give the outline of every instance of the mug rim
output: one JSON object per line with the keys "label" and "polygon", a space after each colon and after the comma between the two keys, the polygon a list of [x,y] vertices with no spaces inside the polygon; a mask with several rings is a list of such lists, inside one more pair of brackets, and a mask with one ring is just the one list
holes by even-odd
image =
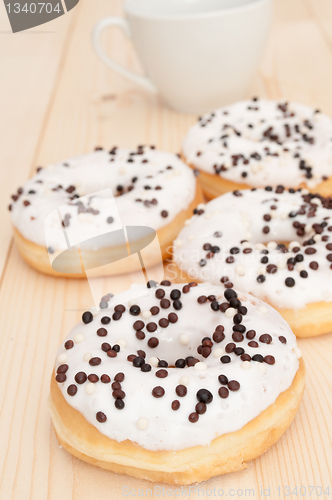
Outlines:
{"label": "mug rim", "polygon": [[211,10],[204,12],[199,12],[176,14],[163,14],[140,12],[136,11],[135,9],[131,10],[130,4],[135,3],[134,0],[126,0],[124,4],[124,9],[126,13],[131,15],[137,17],[148,19],[165,20],[179,20],[203,18],[213,17],[215,15],[221,15],[225,16],[227,15],[234,14],[252,9],[264,4],[272,4],[274,0],[252,0],[250,3],[234,7],[226,8],[221,8],[217,10]]}

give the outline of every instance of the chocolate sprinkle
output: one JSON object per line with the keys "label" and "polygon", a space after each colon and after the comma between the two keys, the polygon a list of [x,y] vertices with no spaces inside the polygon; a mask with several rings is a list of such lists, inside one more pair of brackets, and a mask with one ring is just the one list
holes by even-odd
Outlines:
{"label": "chocolate sprinkle", "polygon": [[84,324],[87,324],[93,321],[93,316],[91,312],[89,311],[85,311],[87,312],[84,312],[82,316],[82,320]]}
{"label": "chocolate sprinkle", "polygon": [[180,408],[180,402],[178,400],[174,400],[171,405],[172,410],[176,411],[177,410]]}
{"label": "chocolate sprinkle", "polygon": [[107,332],[108,333],[106,329],[104,328],[99,328],[97,331],[97,335],[101,337],[103,337],[107,336]]}
{"label": "chocolate sprinkle", "polygon": [[229,390],[234,391],[238,391],[240,388],[240,384],[239,382],[235,380],[231,380],[230,382],[229,380],[228,386]]}
{"label": "chocolate sprinkle", "polygon": [[187,392],[187,387],[184,385],[181,384],[177,386],[175,390],[176,394],[180,397],[182,397],[186,396]]}
{"label": "chocolate sprinkle", "polygon": [[131,306],[129,311],[131,315],[136,316],[138,316],[139,315],[141,311],[139,306],[138,305],[135,305]]}
{"label": "chocolate sprinkle", "polygon": [[221,355],[220,361],[225,364],[228,363],[232,362],[231,361],[231,358],[227,355],[223,355],[222,357]]}
{"label": "chocolate sprinkle", "polygon": [[226,399],[229,395],[229,390],[225,387],[220,387],[218,391],[219,396],[223,399]]}
{"label": "chocolate sprinkle", "polygon": [[227,376],[226,376],[222,374],[220,375],[219,375],[218,379],[220,383],[220,384],[225,385],[229,384],[228,383],[228,379]]}
{"label": "chocolate sprinkle", "polygon": [[161,386],[157,386],[153,388],[152,393],[153,397],[158,398],[164,396],[165,392],[165,391]]}
{"label": "chocolate sprinkle", "polygon": [[77,392],[77,386],[74,384],[72,384],[68,386],[67,391],[68,395],[71,396],[75,396]]}
{"label": "chocolate sprinkle", "polygon": [[270,355],[268,355],[264,357],[264,362],[270,365],[271,365],[275,364],[275,360],[274,356]]}
{"label": "chocolate sprinkle", "polygon": [[259,341],[263,343],[270,344],[272,341],[272,337],[268,334],[263,334],[259,337]]}
{"label": "chocolate sprinkle", "polygon": [[92,366],[96,366],[100,364],[101,362],[101,358],[97,357],[93,357],[89,360],[89,364]]}
{"label": "chocolate sprinkle", "polygon": [[106,422],[107,418],[106,415],[102,412],[100,411],[96,413],[96,418],[98,422],[102,423]]}
{"label": "chocolate sprinkle", "polygon": [[111,320],[111,318],[107,316],[105,316],[101,318],[101,323],[104,324],[109,324]]}
{"label": "chocolate sprinkle", "polygon": [[78,384],[82,384],[86,382],[87,378],[87,376],[85,372],[79,372],[74,376],[75,380]]}
{"label": "chocolate sprinkle", "polygon": [[196,396],[199,402],[203,402],[203,403],[207,404],[211,403],[213,399],[213,395],[212,394],[209,390],[205,389],[201,389],[197,392]]}
{"label": "chocolate sprinkle", "polygon": [[156,348],[159,344],[159,340],[155,337],[151,337],[148,341],[148,346],[151,348]]}

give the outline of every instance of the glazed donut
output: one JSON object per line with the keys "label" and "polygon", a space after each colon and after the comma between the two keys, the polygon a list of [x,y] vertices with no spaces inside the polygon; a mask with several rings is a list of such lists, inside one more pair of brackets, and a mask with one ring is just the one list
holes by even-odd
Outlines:
{"label": "glazed donut", "polygon": [[[202,196],[192,171],[175,155],[155,150],[153,146],[140,146],[134,151],[114,148],[108,152],[99,148],[92,153],[80,156],[38,170],[36,175],[32,178],[12,196],[12,202],[9,208],[12,217],[15,241],[22,256],[34,268],[44,273],[56,276],[75,277],[85,277],[78,258],[78,268],[73,271],[76,253],[67,251],[64,262],[64,272],[58,272],[52,268],[48,253],[57,255],[68,248],[57,210],[61,206],[62,224],[69,236],[77,242],[77,235],[81,235],[81,241],[88,238],[90,234],[107,235],[125,226],[147,226],[156,229],[163,260],[168,256],[168,249],[183,223]],[[85,254],[90,268],[96,267],[106,260],[112,252],[121,254],[121,244],[126,251],[126,242],[109,247],[106,239],[88,247]],[[102,191],[110,187],[116,197],[116,204],[110,207],[110,201]],[[117,274],[134,270],[119,262]],[[47,217],[49,232],[46,245],[44,223]],[[160,260],[160,254],[151,255],[150,265],[155,265],[154,259]]]}
{"label": "glazed donut", "polygon": [[76,457],[105,469],[155,481],[184,484],[206,480],[212,476],[246,468],[248,462],[266,451],[287,429],[294,417],[300,402],[304,386],[304,367],[294,334],[280,315],[268,305],[250,295],[207,284],[190,283],[180,287],[164,280],[159,286],[148,281],[148,286],[135,285],[124,293],[110,299],[108,308],[93,316],[89,311],[85,312],[80,323],[74,327],[59,349],[52,379],[49,406],[59,443]]}
{"label": "glazed donut", "polygon": [[250,101],[242,101],[217,110],[202,117],[188,132],[183,142],[182,150],[184,159],[191,167],[199,170],[200,174],[199,179],[205,195],[210,199],[229,191],[269,185],[275,186],[280,185],[296,188],[302,187],[325,196],[332,195],[332,120],[326,115],[307,106],[288,102],[254,98]]}
{"label": "glazed donut", "polygon": [[332,328],[332,200],[311,194],[306,190],[285,190],[281,185],[276,188],[268,187],[264,189],[243,190],[225,194],[195,209],[196,214],[186,222],[174,243],[174,260],[179,281],[185,281],[189,278],[201,281],[206,281],[226,287],[233,287],[250,293],[274,306],[290,325],[294,333],[299,337],[314,336],[330,332]]}

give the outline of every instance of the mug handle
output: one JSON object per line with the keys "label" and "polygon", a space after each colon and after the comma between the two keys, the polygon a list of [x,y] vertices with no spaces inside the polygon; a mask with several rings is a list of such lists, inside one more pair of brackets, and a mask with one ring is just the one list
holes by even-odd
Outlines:
{"label": "mug handle", "polygon": [[110,17],[100,20],[95,26],[92,35],[93,46],[97,54],[105,64],[123,76],[129,79],[152,93],[156,93],[157,89],[147,76],[139,75],[119,64],[106,55],[100,44],[100,36],[105,29],[112,26],[116,26],[122,28],[127,37],[131,38],[129,25],[126,19],[119,17]]}

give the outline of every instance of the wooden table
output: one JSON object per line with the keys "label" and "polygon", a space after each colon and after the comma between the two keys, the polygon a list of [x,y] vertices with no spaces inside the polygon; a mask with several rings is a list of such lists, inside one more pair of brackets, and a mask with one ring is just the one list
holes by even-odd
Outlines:
{"label": "wooden table", "polygon": [[[81,310],[92,302],[87,283],[46,277],[32,270],[23,263],[13,245],[10,218],[6,209],[10,194],[42,165],[90,150],[97,145],[130,147],[142,143],[156,144],[159,148],[176,152],[186,131],[197,117],[178,113],[164,106],[159,98],[149,95],[106,68],[94,55],[90,42],[92,26],[103,16],[121,13],[121,0],[83,0],[71,12],[51,23],[24,33],[12,35],[2,2],[0,24],[0,111],[1,162],[0,179],[1,206],[0,281],[0,388],[1,406],[0,443],[0,499],[112,499],[123,498],[123,487],[133,488],[138,497],[139,489],[154,488],[150,483],[100,470],[77,460],[58,447],[47,408],[49,381],[57,348],[62,339],[79,318]],[[319,499],[331,496],[332,386],[332,334],[319,338],[299,341],[307,367],[307,386],[299,412],[291,427],[276,445],[244,471],[213,479],[200,486],[208,494],[223,488],[224,496],[266,498],[298,498],[293,488],[297,487],[298,497]],[[332,116],[332,0],[276,0],[274,25],[263,61],[248,94],[295,100],[320,108]],[[116,30],[104,36],[109,52],[132,69],[139,69],[132,47]],[[184,487],[183,493],[193,498],[203,498],[203,492]],[[129,285],[133,278],[129,276],[115,283],[115,292]],[[156,490],[155,496],[167,497],[178,494],[175,490],[164,491],[164,496]]]}

